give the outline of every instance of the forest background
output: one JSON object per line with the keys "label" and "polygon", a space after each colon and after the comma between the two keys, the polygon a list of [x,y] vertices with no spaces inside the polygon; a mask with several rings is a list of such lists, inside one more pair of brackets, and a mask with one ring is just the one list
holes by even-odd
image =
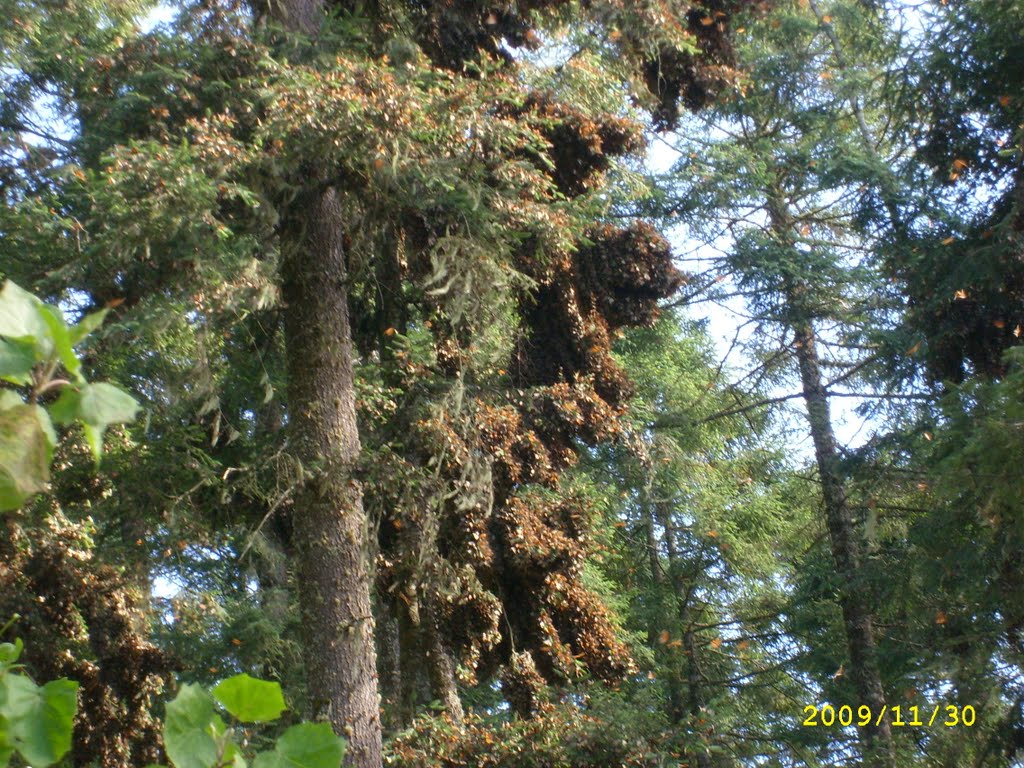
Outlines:
{"label": "forest background", "polygon": [[[619,0],[500,2],[349,0],[202,1],[168,8],[143,0],[0,0],[0,278],[0,763],[137,766],[511,766],[1013,766],[1024,760],[1024,432],[1024,153],[1024,3],[1014,0],[903,2],[872,0]],[[723,347],[712,330],[727,313],[736,320]],[[865,424],[855,436],[838,424],[854,413]]]}

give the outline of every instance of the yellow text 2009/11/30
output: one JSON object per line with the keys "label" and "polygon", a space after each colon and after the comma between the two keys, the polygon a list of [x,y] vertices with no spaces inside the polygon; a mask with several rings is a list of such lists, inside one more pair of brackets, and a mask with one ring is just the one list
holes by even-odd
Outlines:
{"label": "yellow text 2009/11/30", "polygon": [[860,705],[855,709],[849,705],[835,707],[829,704],[819,706],[813,705],[806,705],[803,710],[804,717],[802,725],[806,727],[858,726],[862,727],[870,725],[880,726],[888,716],[889,725],[896,727],[931,727],[935,726],[952,727],[972,727],[976,721],[976,711],[972,705],[959,706],[938,704],[921,707],[916,705],[905,707],[899,705],[884,707],[878,712],[867,705]]}

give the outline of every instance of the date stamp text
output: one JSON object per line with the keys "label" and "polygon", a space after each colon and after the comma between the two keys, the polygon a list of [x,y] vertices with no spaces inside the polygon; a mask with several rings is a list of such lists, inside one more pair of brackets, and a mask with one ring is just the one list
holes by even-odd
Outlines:
{"label": "date stamp text", "polygon": [[867,705],[861,705],[855,708],[848,705],[836,707],[830,704],[820,705],[808,705],[803,708],[804,717],[802,725],[806,727],[845,727],[853,725],[864,727],[872,725],[879,727],[886,721],[893,727],[970,727],[975,724],[977,716],[975,708],[971,705],[962,706],[938,704],[924,706],[891,706],[880,708],[880,712]]}

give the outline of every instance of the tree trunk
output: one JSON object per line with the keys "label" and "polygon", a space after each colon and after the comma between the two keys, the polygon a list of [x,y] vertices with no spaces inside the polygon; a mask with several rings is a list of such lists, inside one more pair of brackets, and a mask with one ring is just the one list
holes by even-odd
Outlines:
{"label": "tree trunk", "polygon": [[461,725],[464,719],[464,711],[458,689],[453,658],[444,640],[433,611],[428,609],[422,632],[428,661],[428,673],[433,697],[440,701],[452,722]]}
{"label": "tree trunk", "polygon": [[[704,678],[700,667],[695,634],[692,628],[692,624],[688,620],[684,630],[684,649],[688,662],[687,674],[689,697],[689,710],[695,727],[700,723],[702,711],[704,707]],[[696,755],[698,768],[712,768],[712,761],[709,751],[698,747]],[[681,613],[685,613],[685,609],[681,607]]]}
{"label": "tree trunk", "polygon": [[[815,330],[811,319],[817,310],[809,302],[809,286],[791,277],[782,280],[787,322],[794,333],[794,348],[800,374],[801,386],[821,484],[826,521],[834,563],[841,583],[839,600],[842,613],[850,663],[850,674],[859,699],[854,706],[868,705],[873,713],[872,721],[866,727],[858,727],[865,768],[891,768],[896,764],[887,712],[879,721],[879,714],[887,709],[887,705],[878,664],[872,612],[860,583],[861,546],[848,502],[831,418],[829,397],[821,374]],[[797,255],[793,233],[796,227],[782,190],[778,187],[767,190],[766,206],[773,233],[779,241]]]}
{"label": "tree trunk", "polygon": [[[667,569],[677,610],[686,610],[681,608],[688,599],[685,589],[680,593],[682,583],[679,577],[679,565],[675,547],[675,541],[672,533],[670,512],[650,499],[649,504],[651,511],[649,522],[650,535],[654,536],[655,515],[662,526],[664,542],[667,556]],[[673,724],[679,724],[686,716],[681,672],[670,659],[666,659],[668,671],[669,717]],[[663,584],[664,580],[660,570],[660,564],[652,557],[652,570],[658,565],[656,583]]]}
{"label": "tree trunk", "polygon": [[[654,587],[653,591],[660,601],[664,588],[665,575],[661,563],[657,538],[656,523],[650,489],[648,487],[643,510],[645,518],[644,527],[651,581]],[[652,609],[648,626],[648,644],[654,650],[657,646],[661,630],[664,628],[658,620],[654,611]]]}
{"label": "tree trunk", "polygon": [[[684,700],[681,678],[674,675],[670,683],[670,703],[673,723],[680,723],[689,714],[694,729],[698,725],[704,705],[704,680],[690,616],[690,606],[693,588],[689,586],[683,572],[683,565],[677,549],[671,512],[665,505],[653,502],[664,531],[664,539],[668,561],[668,570],[676,602],[677,612],[683,637],[683,648],[686,658],[686,695]],[[699,747],[695,742],[695,757],[698,768],[712,768],[711,757],[707,750]]]}
{"label": "tree trunk", "polygon": [[404,728],[408,724],[401,719],[402,678],[399,625],[395,606],[387,599],[380,601],[377,607],[376,642],[380,693],[382,701],[382,725],[386,733],[394,733]]}
{"label": "tree trunk", "polygon": [[803,394],[820,478],[827,525],[834,562],[842,583],[840,598],[850,660],[850,672],[859,698],[858,705],[868,705],[874,715],[870,724],[860,729],[864,752],[864,765],[881,768],[895,765],[890,727],[887,716],[876,726],[877,716],[887,705],[878,665],[872,615],[859,582],[861,562],[860,544],[847,499],[839,464],[839,455],[833,431],[827,392],[821,376],[813,326],[806,322],[796,325],[794,344],[799,365]]}
{"label": "tree trunk", "polygon": [[[282,279],[287,357],[289,416],[293,455],[302,465],[304,481],[295,498],[293,528],[298,565],[297,582],[303,619],[304,649],[309,700],[313,716],[326,718],[347,741],[346,768],[379,768],[382,763],[382,742],[366,526],[361,489],[350,473],[361,448],[356,419],[352,337],[348,305],[347,268],[342,238],[340,205],[335,189],[324,188],[318,173],[310,173],[306,194],[299,194],[283,215],[281,231]],[[318,33],[325,14],[324,0],[284,0],[267,7],[289,31],[312,36]]]}
{"label": "tree trunk", "polygon": [[400,602],[397,604],[397,616],[399,632],[399,655],[401,684],[400,707],[397,717],[404,727],[411,725],[422,702],[429,702],[431,694],[429,682],[424,669],[425,665],[422,650],[419,610],[417,605],[414,616],[411,606],[417,604]]}
{"label": "tree trunk", "polygon": [[301,195],[284,214],[282,229],[282,277],[287,355],[289,419],[293,455],[301,463],[304,479],[296,495],[293,512],[294,539],[298,561],[297,582],[302,613],[308,693],[313,716],[326,718],[349,743],[345,764],[350,768],[378,768],[381,764],[381,730],[367,549],[367,529],[360,488],[350,472],[360,450],[356,419],[351,331],[348,312],[347,275],[340,223],[340,205],[333,188]]}

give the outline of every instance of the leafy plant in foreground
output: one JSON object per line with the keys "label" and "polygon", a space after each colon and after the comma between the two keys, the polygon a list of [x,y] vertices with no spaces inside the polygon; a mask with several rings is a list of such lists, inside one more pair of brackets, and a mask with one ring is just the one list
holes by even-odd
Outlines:
{"label": "leafy plant in foreground", "polygon": [[[228,726],[217,710],[217,703],[239,724],[268,723],[277,720],[286,709],[280,685],[241,674],[223,681],[209,691],[195,684],[183,684],[174,700],[167,704],[162,734],[167,755],[173,768],[246,768],[251,757],[253,768],[339,768],[345,752],[345,741],[335,735],[328,723],[301,723],[291,726],[276,740],[273,749],[246,755],[247,740],[240,737],[240,729]],[[23,649],[22,641],[0,644],[0,768],[6,768],[15,752],[35,768],[45,768],[59,761],[70,750],[77,703],[78,683],[65,679],[52,681],[42,686],[36,685],[17,662]]]}
{"label": "leafy plant in foreground", "polygon": [[57,762],[71,747],[72,729],[77,703],[78,683],[64,679],[52,681],[42,686],[37,686],[32,679],[21,671],[22,665],[17,663],[23,648],[21,641],[0,644],[0,768],[7,766],[15,751],[28,763],[37,768],[44,768]]}
{"label": "leafy plant in foreground", "polygon": [[[265,723],[277,720],[286,708],[279,683],[254,679],[245,673],[223,680],[209,692],[194,684],[183,685],[175,699],[168,703],[163,731],[164,745],[171,764],[176,768],[243,768],[249,764],[245,749],[248,740],[240,739],[240,730],[227,725],[216,709],[215,704],[220,704],[228,714],[240,723]],[[345,741],[334,734],[328,722],[296,724],[288,728],[277,740],[272,749],[251,755],[253,768],[339,768],[345,752]]]}
{"label": "leafy plant in foreground", "polygon": [[[73,349],[103,322],[107,309],[86,315],[77,325],[68,326],[59,308],[48,305],[8,280],[0,291],[0,380],[25,389],[27,397],[8,389],[0,390],[0,512],[17,509],[35,494],[44,490],[49,480],[49,469],[57,439],[52,425],[80,422],[95,459],[99,461],[102,450],[103,433],[109,425],[131,421],[140,407],[131,396],[113,384],[88,382],[82,373],[82,363]],[[39,401],[54,391],[59,393],[57,399],[44,407]]]}

